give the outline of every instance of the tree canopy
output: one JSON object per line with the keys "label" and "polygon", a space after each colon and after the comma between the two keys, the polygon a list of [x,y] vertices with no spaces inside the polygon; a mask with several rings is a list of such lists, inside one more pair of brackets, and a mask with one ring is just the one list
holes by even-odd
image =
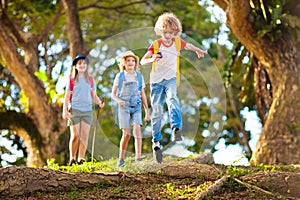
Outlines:
{"label": "tree canopy", "polygon": [[[181,20],[183,27],[182,37],[186,40],[207,49],[210,56],[200,61],[188,51],[181,54],[181,75],[183,82],[179,89],[184,119],[184,129],[186,138],[193,142],[184,146],[193,152],[201,152],[205,150],[216,151],[215,146],[222,137],[227,144],[238,144],[242,146],[248,158],[252,157],[252,163],[299,163],[299,128],[300,118],[298,114],[298,80],[299,14],[299,4],[295,1],[232,1],[214,0],[226,13],[229,30],[228,37],[234,48],[218,44],[221,31],[221,23],[212,19],[212,14],[206,9],[212,5],[207,1],[151,1],[147,0],[113,1],[71,1],[71,0],[32,2],[22,0],[17,2],[1,1],[0,24],[0,68],[1,96],[0,119],[1,139],[6,138],[11,141],[11,146],[24,152],[20,160],[10,163],[43,166],[48,158],[54,158],[63,165],[67,159],[68,130],[61,116],[61,111],[63,92],[70,69],[71,61],[78,53],[89,54],[91,73],[96,77],[98,94],[106,96],[106,107],[102,110],[97,133],[99,149],[98,156],[108,157],[116,154],[121,131],[114,124],[114,108],[109,96],[113,79],[118,70],[118,58],[123,51],[132,50],[139,56],[143,55],[151,41],[156,38],[152,29],[157,18],[160,14],[167,11],[174,12]],[[240,113],[246,107],[256,111],[264,127],[256,149],[250,148],[251,133],[245,129],[245,120]],[[143,152],[151,152],[151,138],[149,134],[149,126],[144,125]],[[162,144],[167,147],[170,141],[170,132],[166,117]],[[12,154],[11,147],[5,146],[1,144],[1,154]],[[149,66],[141,69],[146,78],[149,71]],[[131,143],[129,151],[134,149]]]}
{"label": "tree canopy", "polygon": [[[175,2],[165,1],[129,1],[125,3],[121,1],[107,2],[97,1],[93,3],[82,1],[70,1],[64,0],[58,2],[48,1],[30,6],[31,2],[23,1],[17,3],[2,1],[1,24],[1,80],[2,84],[1,121],[2,137],[13,137],[10,135],[18,135],[18,143],[26,145],[26,151],[23,147],[24,156],[27,154],[27,165],[43,165],[47,159],[53,157],[63,163],[67,156],[68,131],[65,123],[61,118],[61,111],[63,91],[62,87],[70,70],[70,60],[78,53],[90,54],[91,58],[92,73],[98,81],[98,94],[106,94],[107,107],[101,115],[99,135],[106,136],[100,140],[106,140],[118,146],[120,131],[113,123],[113,109],[109,95],[114,75],[118,72],[117,63],[118,55],[128,47],[120,45],[111,39],[127,31],[134,30],[126,33],[131,34],[138,28],[148,28],[149,32],[147,36],[155,37],[151,28],[159,14],[166,11],[171,11],[182,18],[184,33],[192,40],[199,43],[207,37],[216,37],[219,31],[219,22],[214,23],[209,21],[210,15],[205,9],[205,5],[201,6],[195,1],[179,1]],[[133,49],[140,57],[144,54],[148,45],[147,38],[141,38],[146,45]],[[197,100],[191,99],[195,102],[200,99],[200,95],[209,96],[207,89],[198,87]],[[143,145],[144,150],[151,151],[151,137],[147,137]],[[197,131],[198,127],[194,127],[197,133],[190,133],[191,137],[203,138],[200,131]],[[186,71],[187,67],[182,67],[182,75],[187,76],[193,72]],[[189,109],[198,111],[197,105],[192,105]],[[169,144],[169,137],[165,138],[164,144]],[[197,143],[194,148],[199,150],[201,145]],[[197,24],[197,21],[206,21],[206,23]],[[191,119],[200,117],[192,114]],[[195,80],[195,85],[200,80]],[[185,9],[181,9],[184,5]]]}

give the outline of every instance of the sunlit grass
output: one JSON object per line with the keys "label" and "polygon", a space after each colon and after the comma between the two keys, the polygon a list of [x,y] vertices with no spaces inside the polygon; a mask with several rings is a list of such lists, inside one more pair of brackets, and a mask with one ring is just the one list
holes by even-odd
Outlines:
{"label": "sunlit grass", "polygon": [[248,168],[244,168],[240,166],[228,166],[227,169],[226,173],[227,175],[236,176],[243,176],[248,174],[252,174],[258,172],[269,172],[282,171],[286,171],[290,172],[295,170],[296,168],[293,166],[287,166],[273,165],[269,165],[261,164],[259,165],[254,167]]}
{"label": "sunlit grass", "polygon": [[46,168],[66,172],[87,172],[91,173],[96,172],[102,172],[117,171],[132,172],[136,173],[143,172],[143,169],[135,165],[137,164],[133,160],[133,158],[129,158],[125,159],[125,165],[121,167],[117,167],[117,163],[118,159],[116,158],[112,158],[107,160],[97,161],[84,162],[82,165],[74,164],[72,166],[68,166],[60,165],[56,163],[54,158],[52,158],[47,160],[47,165],[43,167]]}
{"label": "sunlit grass", "polygon": [[[103,182],[87,188],[71,188],[67,191],[62,192],[57,194],[53,193],[51,195],[60,197],[65,196],[69,199],[73,199],[79,197],[83,197],[89,195],[94,195],[100,198],[113,197],[117,199],[123,197],[127,197],[131,199],[138,199],[139,196],[152,197],[152,193],[156,199],[193,199],[213,185],[215,181],[208,181],[201,178],[177,178],[164,176],[161,171],[161,169],[156,166],[163,167],[163,164],[157,164],[153,158],[154,157],[145,157],[142,162],[136,163],[133,157],[126,157],[124,167],[117,167],[118,158],[113,158],[106,160],[102,159],[92,162],[86,162],[82,165],[62,166],[56,163],[54,159],[48,159],[46,168],[66,172],[72,172],[105,173],[109,172],[114,173],[126,172],[128,174],[133,173],[148,173],[149,179],[144,179],[145,174],[141,174],[142,179],[125,180],[112,184],[108,182]],[[225,190],[221,189],[217,192],[221,193],[226,192],[227,197],[234,196],[235,192],[252,193],[252,191],[247,191],[244,185],[238,184],[234,179],[238,177],[254,173],[261,172],[288,171],[292,171],[296,167],[290,166],[280,166],[264,165],[262,164],[255,167],[245,166],[235,166],[231,165],[227,166],[220,166],[220,178],[225,175],[229,175],[230,178],[224,183]],[[170,163],[181,161],[181,158],[169,157],[165,156],[164,159],[164,165],[170,161]],[[146,167],[149,165],[153,165],[155,170],[155,174]],[[235,191],[226,191],[233,187]],[[256,196],[261,194],[252,194]]]}

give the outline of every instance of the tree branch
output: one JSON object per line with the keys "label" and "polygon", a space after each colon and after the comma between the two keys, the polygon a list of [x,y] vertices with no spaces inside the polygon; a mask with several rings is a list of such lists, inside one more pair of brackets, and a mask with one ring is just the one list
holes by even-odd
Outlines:
{"label": "tree branch", "polygon": [[229,5],[229,0],[213,0],[216,5],[217,5],[226,12],[227,9]]}
{"label": "tree branch", "polygon": [[82,32],[80,25],[80,22],[78,8],[78,3],[77,1],[69,0],[62,0],[63,5],[66,12],[66,27],[68,31],[67,32],[68,39],[70,43],[70,53],[73,59],[78,53],[84,54],[88,54],[88,50],[83,39]]}
{"label": "tree branch", "polygon": [[248,31],[252,30],[252,27],[250,26],[245,26],[250,23],[249,22],[248,16],[249,16],[251,10],[249,2],[249,0],[242,0],[238,1],[234,0],[230,0],[230,6],[228,7],[227,14],[228,19],[227,22],[230,28],[236,30],[236,28],[242,28],[243,31]]}
{"label": "tree branch", "polygon": [[[34,75],[32,69],[32,65],[31,67],[25,64],[23,59],[17,50],[18,50],[14,42],[5,28],[5,27],[0,19],[0,48],[1,56],[8,69],[14,76],[20,87],[25,92],[26,96],[30,99],[29,104],[30,108],[30,112],[32,112],[32,119],[36,121],[36,126],[42,125],[42,127],[51,127],[51,124],[56,123],[48,120],[52,118],[53,111],[53,107],[49,106],[47,98],[41,81],[37,79]],[[34,56],[32,52],[28,52],[30,55],[27,57]]]}
{"label": "tree branch", "polygon": [[[37,37],[38,39],[38,43],[42,42],[44,38],[46,38],[48,35],[52,27],[56,24],[58,20],[61,15],[63,9],[63,5],[61,1],[60,2],[58,8],[52,20],[48,23],[47,27],[43,30],[41,32]],[[37,39],[33,38],[31,39],[35,39],[35,40]]]}
{"label": "tree branch", "polygon": [[[14,37],[12,37],[16,43],[17,43],[22,47],[24,47],[26,44],[26,39],[28,39],[29,38],[24,36],[27,35],[23,33],[21,29],[16,26],[14,22],[10,20],[10,19],[7,15],[5,8],[1,8],[1,17],[2,25],[0,26],[4,26],[6,30],[8,30],[13,34],[10,34]],[[20,25],[19,27],[21,27]]]}
{"label": "tree branch", "polygon": [[5,112],[1,112],[0,117],[0,129],[6,129],[10,130],[15,131],[19,129],[23,129],[28,133],[29,137],[34,138],[38,141],[39,145],[41,145],[41,138],[39,134],[39,132],[35,125],[29,117],[23,113],[18,113],[14,111],[9,111],[9,110]]}
{"label": "tree branch", "polygon": [[80,8],[79,10],[85,10],[91,8],[95,8],[107,10],[116,10],[124,8],[129,7],[136,4],[147,4],[148,2],[149,1],[141,0],[139,1],[131,2],[122,4],[117,6],[100,6],[99,7],[98,2],[102,2],[100,1],[98,1],[94,3],[88,5]]}
{"label": "tree branch", "polygon": [[[275,45],[257,36],[257,31],[249,17],[251,10],[249,0],[242,0],[238,1],[234,0],[226,1],[228,0],[213,0],[218,5],[224,10],[226,11],[227,17],[227,24],[233,33],[237,38],[248,50],[254,54],[265,67],[269,68],[274,65],[274,59],[268,59],[271,58],[275,58],[279,56],[273,56],[274,52],[269,49]],[[269,48],[263,48],[267,46]]]}
{"label": "tree branch", "polygon": [[[39,154],[40,151],[35,151],[36,149],[40,149],[42,144],[42,139],[41,135],[32,120],[28,116],[23,113],[18,113],[14,111],[6,111],[5,113],[1,112],[0,117],[0,129],[7,129],[13,132],[24,140],[24,144],[26,145],[27,153],[27,163],[35,163],[41,165],[43,165],[44,162]],[[47,158],[42,158],[45,159]]]}
{"label": "tree branch", "polygon": [[244,127],[244,125],[242,121],[239,113],[237,108],[235,104],[232,90],[231,85],[229,85],[227,91],[228,95],[232,110],[234,114],[237,119],[237,123],[239,127],[239,128],[243,135],[243,139],[242,140],[239,135],[239,131],[235,134],[237,134],[237,138],[240,138],[239,140],[241,145],[247,147],[248,151],[247,153],[251,156],[252,155],[252,151],[250,146],[249,143],[249,137],[247,132]]}

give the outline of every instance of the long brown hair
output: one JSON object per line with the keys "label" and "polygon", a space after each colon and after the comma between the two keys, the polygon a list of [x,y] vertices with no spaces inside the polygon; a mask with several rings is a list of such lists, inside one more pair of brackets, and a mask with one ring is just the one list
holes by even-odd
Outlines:
{"label": "long brown hair", "polygon": [[88,71],[88,64],[85,59],[81,59],[77,61],[76,65],[73,66],[71,70],[71,76],[74,80],[74,83],[78,82],[78,69],[77,71],[76,66],[79,62],[80,63],[84,61],[87,63],[87,67],[84,73],[84,77],[88,84],[89,82],[89,77],[90,75]]}

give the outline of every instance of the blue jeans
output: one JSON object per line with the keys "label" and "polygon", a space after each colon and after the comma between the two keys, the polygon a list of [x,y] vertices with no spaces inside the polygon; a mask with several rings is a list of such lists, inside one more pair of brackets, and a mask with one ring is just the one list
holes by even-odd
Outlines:
{"label": "blue jeans", "polygon": [[182,129],[182,119],[180,106],[178,97],[177,96],[177,92],[176,77],[173,78],[168,80],[164,80],[158,83],[154,83],[150,85],[151,93],[151,100],[152,112],[151,119],[153,142],[159,142],[162,138],[161,130],[162,126],[162,122],[164,103],[166,102],[168,109],[169,117],[170,121],[171,129],[176,128]]}

